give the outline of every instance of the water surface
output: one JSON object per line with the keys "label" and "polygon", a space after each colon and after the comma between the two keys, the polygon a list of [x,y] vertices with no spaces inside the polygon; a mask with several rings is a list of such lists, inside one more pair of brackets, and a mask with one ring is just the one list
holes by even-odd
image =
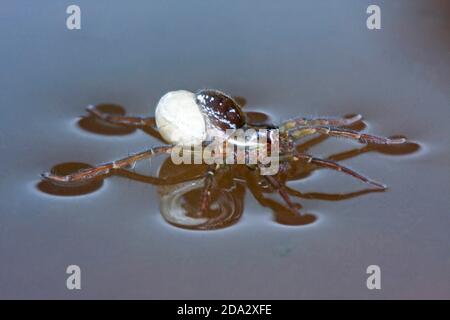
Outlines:
{"label": "water surface", "polygon": [[[1,51],[0,142],[2,171],[0,175],[0,298],[420,298],[450,298],[449,221],[450,158],[449,101],[450,68],[448,39],[450,7],[446,1],[378,1],[382,9],[382,30],[370,31],[365,28],[367,1],[285,1],[281,4],[270,1],[217,1],[209,5],[202,1],[137,1],[127,5],[117,1],[77,1],[82,10],[82,30],[69,32],[65,27],[66,3],[9,1],[0,10]],[[403,135],[420,146],[405,149],[372,149],[341,139],[324,139],[307,151],[322,158],[333,155],[344,164],[390,187],[386,192],[364,192],[366,185],[338,173],[321,169],[288,184],[305,197],[296,199],[315,220],[300,226],[260,205],[247,189],[241,219],[228,228],[207,232],[184,230],[167,223],[160,214],[157,187],[116,174],[82,195],[60,195],[40,185],[40,173],[60,164],[90,165],[115,159],[161,142],[140,130],[97,132],[90,122],[79,123],[87,104],[116,104],[116,111],[152,116],[159,96],[173,89],[195,90],[206,87],[215,88],[246,99],[246,110],[266,112],[276,122],[296,116],[337,116],[361,113],[365,120],[365,131],[386,136]],[[65,286],[66,266],[77,263],[82,269],[82,291],[68,291]],[[373,263],[382,268],[382,291],[366,290],[366,268]],[[157,173],[163,159],[135,167],[138,172]]]}

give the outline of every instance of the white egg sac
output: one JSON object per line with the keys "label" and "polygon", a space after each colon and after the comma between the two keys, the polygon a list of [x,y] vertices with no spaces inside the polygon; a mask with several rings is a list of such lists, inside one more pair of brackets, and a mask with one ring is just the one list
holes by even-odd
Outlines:
{"label": "white egg sac", "polygon": [[157,127],[162,137],[171,144],[185,146],[201,144],[206,137],[206,129],[205,120],[195,100],[195,94],[185,90],[167,92],[159,101],[155,113],[155,118]]}

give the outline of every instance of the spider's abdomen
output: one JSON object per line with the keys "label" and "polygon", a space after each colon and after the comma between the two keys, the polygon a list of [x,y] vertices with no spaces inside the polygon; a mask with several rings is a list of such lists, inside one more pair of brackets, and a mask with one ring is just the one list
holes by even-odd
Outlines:
{"label": "spider's abdomen", "polygon": [[206,137],[206,130],[205,119],[196,102],[194,93],[184,90],[167,92],[159,101],[155,113],[155,118],[157,127],[162,137],[171,144],[186,146],[201,144]]}
{"label": "spider's abdomen", "polygon": [[231,97],[220,91],[211,89],[204,89],[196,92],[196,101],[202,112],[207,119],[207,125],[211,126],[220,130],[235,129],[242,128],[246,123],[245,116],[237,102]]}

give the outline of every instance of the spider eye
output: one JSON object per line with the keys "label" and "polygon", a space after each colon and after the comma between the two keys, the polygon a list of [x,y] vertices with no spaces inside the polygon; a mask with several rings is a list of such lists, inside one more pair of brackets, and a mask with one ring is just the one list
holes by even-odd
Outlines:
{"label": "spider eye", "polygon": [[232,98],[221,92],[216,90],[204,89],[206,90],[201,90],[196,93],[196,102],[199,106],[202,112],[207,118],[210,124],[223,130],[230,129],[237,129],[242,127],[246,124],[245,116],[237,102]]}

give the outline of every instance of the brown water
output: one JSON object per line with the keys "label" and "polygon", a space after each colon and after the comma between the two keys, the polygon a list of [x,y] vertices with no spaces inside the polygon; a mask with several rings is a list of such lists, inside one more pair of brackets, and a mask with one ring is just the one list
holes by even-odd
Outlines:
{"label": "brown water", "polygon": [[[450,298],[449,213],[450,164],[449,27],[450,7],[446,1],[381,1],[383,30],[371,32],[365,28],[365,1],[321,1],[287,2],[281,5],[270,2],[218,2],[214,4],[155,1],[124,6],[114,1],[80,2],[83,15],[82,31],[65,30],[65,5],[46,1],[21,7],[18,2],[9,2],[0,13],[2,76],[0,142],[2,169],[0,184],[0,298],[416,298]],[[384,192],[375,192],[359,182],[336,172],[298,165],[288,176],[291,197],[301,205],[302,219],[289,214],[269,187],[252,178],[251,173],[236,165],[221,183],[222,194],[215,195],[227,210],[213,212],[210,218],[226,215],[226,223],[209,232],[187,230],[167,223],[160,211],[160,196],[172,191],[158,179],[144,176],[188,178],[202,172],[171,165],[162,158],[139,164],[130,172],[120,171],[102,181],[69,189],[42,183],[38,174],[51,169],[61,173],[116,159],[159,143],[152,132],[105,125],[85,115],[84,106],[103,103],[103,111],[153,116],[155,103],[164,92],[176,89],[194,90],[205,87],[216,88],[239,97],[247,112],[258,111],[253,120],[278,122],[297,116],[337,116],[361,113],[365,122],[355,129],[386,136],[406,136],[412,143],[393,147],[366,146],[340,139],[317,137],[300,146],[301,151],[338,161],[390,187]],[[82,291],[70,291],[65,288],[65,268],[72,263],[82,267]],[[370,263],[382,267],[382,291],[368,291],[365,270]],[[189,210],[196,206],[198,190],[190,190],[181,203]]]}

